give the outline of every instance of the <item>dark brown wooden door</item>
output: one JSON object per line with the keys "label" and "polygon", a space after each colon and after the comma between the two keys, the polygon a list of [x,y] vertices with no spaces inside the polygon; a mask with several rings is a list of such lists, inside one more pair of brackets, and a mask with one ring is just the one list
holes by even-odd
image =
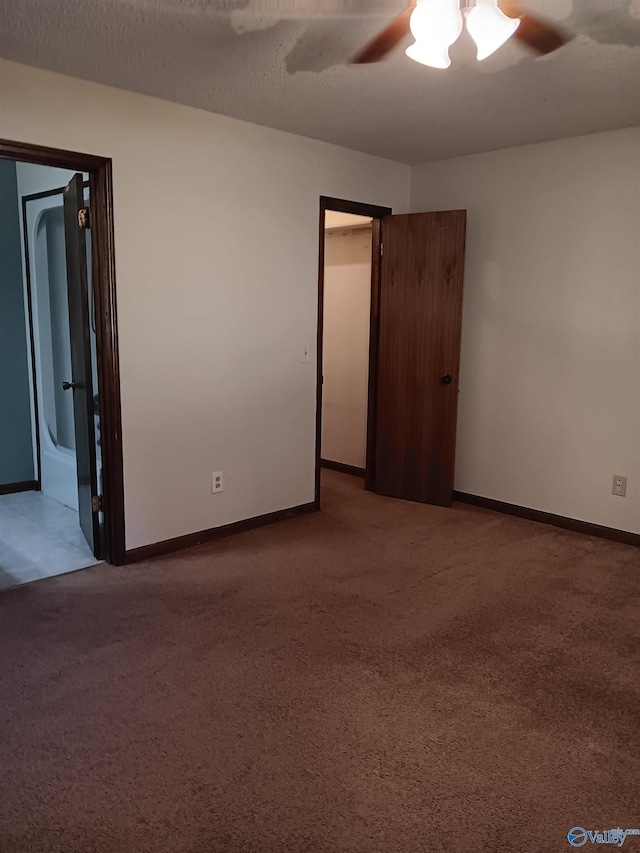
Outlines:
{"label": "dark brown wooden door", "polygon": [[63,198],[71,352],[72,378],[65,384],[69,393],[73,393],[79,512],[80,527],[94,555],[101,557],[99,516],[92,503],[93,496],[98,496],[93,382],[87,260],[86,253],[86,232],[79,224],[79,211],[84,208],[83,179],[82,174],[76,174],[64,190]]}
{"label": "dark brown wooden door", "polygon": [[452,502],[458,393],[466,221],[466,210],[387,216],[382,221],[383,254],[381,264],[379,315],[378,381],[376,411],[374,491],[389,496],[446,506]]}

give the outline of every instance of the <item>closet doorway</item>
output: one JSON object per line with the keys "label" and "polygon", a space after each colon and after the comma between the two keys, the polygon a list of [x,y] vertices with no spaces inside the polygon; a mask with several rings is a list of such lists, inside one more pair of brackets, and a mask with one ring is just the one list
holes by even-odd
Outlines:
{"label": "closet doorway", "polygon": [[[316,455],[316,506],[320,506],[320,470],[323,463],[348,473],[364,474],[365,488],[387,496],[450,507],[453,497],[460,358],[466,227],[466,211],[460,210],[394,215],[388,209],[323,197],[320,201]],[[352,277],[344,270],[366,260],[368,250],[334,252],[331,225],[343,226],[346,242],[348,228],[366,227],[371,220],[370,266],[361,265],[360,274]],[[363,400],[365,340],[363,336],[367,269],[370,277],[367,394]],[[346,283],[360,294],[357,299],[347,295]],[[366,446],[362,448],[363,418],[366,422]],[[350,215],[342,223],[333,212]],[[346,461],[330,459],[340,453]],[[357,463],[364,459],[364,472]],[[330,410],[324,413],[325,400]]]}

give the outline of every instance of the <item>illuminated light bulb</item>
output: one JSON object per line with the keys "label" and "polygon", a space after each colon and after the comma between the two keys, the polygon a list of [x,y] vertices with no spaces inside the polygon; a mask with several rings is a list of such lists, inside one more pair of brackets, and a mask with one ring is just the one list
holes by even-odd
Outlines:
{"label": "illuminated light bulb", "polygon": [[478,47],[477,60],[483,60],[492,54],[514,34],[520,23],[520,19],[509,18],[499,8],[496,0],[476,0],[476,5],[468,12],[466,21],[467,29]]}
{"label": "illuminated light bulb", "polygon": [[460,36],[463,26],[463,19],[460,9],[460,0],[419,0],[411,15],[410,26],[415,42],[406,49],[406,55],[417,62],[437,68],[447,68],[451,65],[448,49]]}
{"label": "illuminated light bulb", "polygon": [[408,47],[405,52],[408,57],[419,63],[436,68],[446,69],[451,65],[451,61],[448,50],[448,45],[440,45],[429,42],[416,42]]}

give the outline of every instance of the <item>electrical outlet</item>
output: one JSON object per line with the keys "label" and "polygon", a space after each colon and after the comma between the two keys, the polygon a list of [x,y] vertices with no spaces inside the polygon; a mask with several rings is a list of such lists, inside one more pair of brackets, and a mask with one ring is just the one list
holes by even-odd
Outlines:
{"label": "electrical outlet", "polygon": [[305,345],[303,348],[302,357],[302,362],[305,363],[310,363],[311,361],[311,351],[310,347]]}
{"label": "electrical outlet", "polygon": [[212,475],[212,494],[217,494],[223,492],[223,472],[214,472]]}
{"label": "electrical outlet", "polygon": [[627,481],[627,477],[618,475],[614,475],[613,478],[612,494],[617,496],[626,497]]}

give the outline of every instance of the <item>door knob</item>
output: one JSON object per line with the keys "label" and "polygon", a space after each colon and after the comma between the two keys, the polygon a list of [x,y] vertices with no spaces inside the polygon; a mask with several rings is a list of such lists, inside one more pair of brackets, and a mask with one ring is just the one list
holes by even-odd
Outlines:
{"label": "door knob", "polygon": [[62,386],[63,390],[72,390],[76,388],[76,383],[74,382],[62,381]]}
{"label": "door knob", "polygon": [[445,385],[449,385],[451,384],[453,380],[451,375],[447,374],[445,374],[445,375],[441,377],[441,384]]}

